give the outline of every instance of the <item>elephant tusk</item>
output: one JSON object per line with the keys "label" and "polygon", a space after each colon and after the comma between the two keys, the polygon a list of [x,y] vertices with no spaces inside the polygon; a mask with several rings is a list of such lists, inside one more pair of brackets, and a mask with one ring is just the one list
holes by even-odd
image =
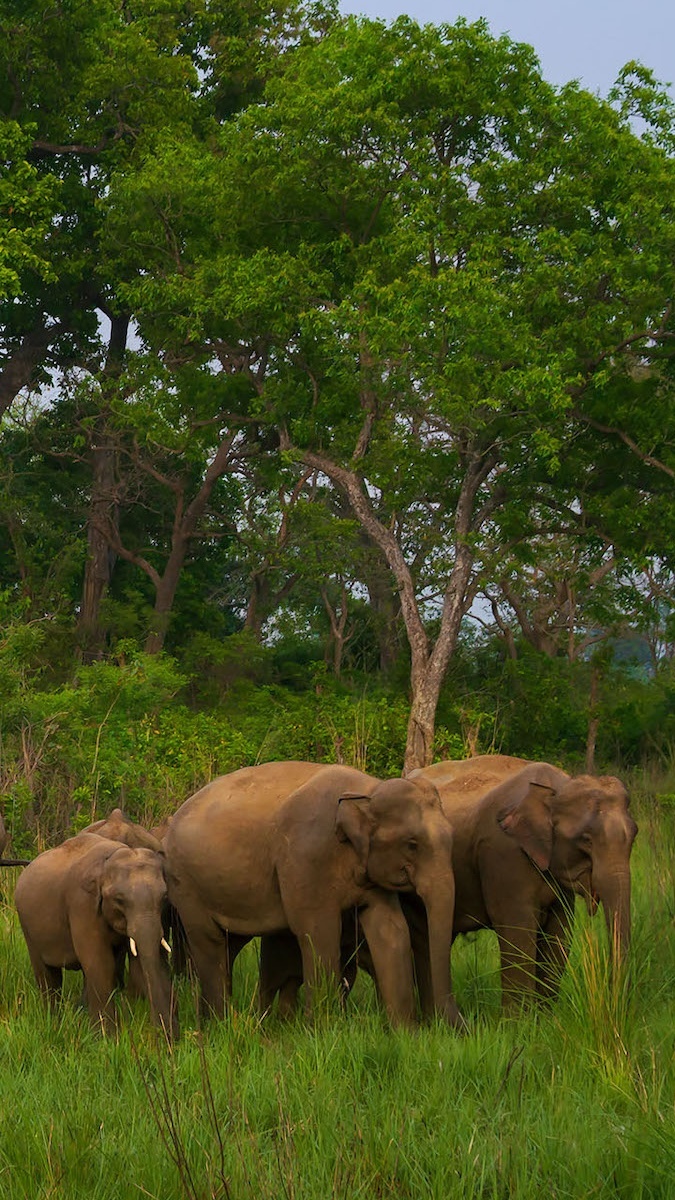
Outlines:
{"label": "elephant tusk", "polygon": [[160,944],[166,950],[167,954],[171,954],[171,948],[166,939],[162,937]]}
{"label": "elephant tusk", "polygon": [[129,943],[131,952],[134,957],[137,957],[138,953],[136,944],[134,938],[130,936]]}

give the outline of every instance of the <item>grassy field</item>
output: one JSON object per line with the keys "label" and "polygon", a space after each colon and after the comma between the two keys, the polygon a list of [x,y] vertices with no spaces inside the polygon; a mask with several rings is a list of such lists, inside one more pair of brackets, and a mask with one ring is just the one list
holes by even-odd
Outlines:
{"label": "grassy field", "polygon": [[0,1195],[6,1200],[55,1197],[118,1200],[122,1197],[314,1200],[365,1198],[507,1200],[526,1198],[672,1198],[675,1188],[675,952],[674,906],[675,814],[643,800],[637,811],[640,829],[634,852],[634,936],[630,970],[620,989],[609,987],[604,966],[603,925],[578,912],[572,958],[559,1001],[551,1011],[504,1020],[499,1011],[496,941],[489,932],[459,942],[453,956],[456,992],[470,1028],[463,1038],[435,1025],[411,1034],[389,1030],[375,1006],[370,981],[361,977],[346,1016],[326,1004],[309,1027],[304,1021],[259,1024],[252,1002],[256,965],[254,945],[246,949],[236,980],[236,1009],[226,1022],[195,1031],[194,995],[186,982],[180,1000],[183,1037],[172,1051],[158,1043],[141,1007],[124,1011],[120,1036],[103,1041],[89,1030],[86,1017],[74,1007],[81,980],[71,973],[62,1014],[50,1017],[39,1004],[11,900],[14,872],[7,872],[0,915]]}

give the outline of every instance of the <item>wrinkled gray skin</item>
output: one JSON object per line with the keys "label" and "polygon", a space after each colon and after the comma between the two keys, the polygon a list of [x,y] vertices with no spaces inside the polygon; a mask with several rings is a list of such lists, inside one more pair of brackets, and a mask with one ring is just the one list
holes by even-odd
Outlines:
{"label": "wrinkled gray skin", "polygon": [[[592,914],[602,902],[614,960],[617,964],[629,946],[631,926],[630,903],[630,857],[637,826],[629,812],[627,792],[616,777],[571,776],[546,763],[520,764],[503,756],[482,756],[461,764],[437,764],[414,774],[434,781],[454,832],[453,861],[456,881],[455,934],[488,927],[497,932],[501,956],[503,1004],[511,1005],[536,994],[543,998],[555,997],[568,954],[575,895],[583,898]],[[429,984],[424,958],[423,914],[413,905],[405,905],[413,932],[418,977],[428,1000]],[[484,792],[485,777],[491,781],[501,773],[503,781]]]}
{"label": "wrinkled gray skin", "polygon": [[177,1031],[170,978],[159,947],[163,936],[162,915],[167,898],[162,857],[150,849],[134,848],[84,832],[36,858],[20,875],[15,892],[15,901],[38,987],[51,1004],[61,995],[63,969],[79,969],[83,971],[86,1003],[92,1023],[105,1030],[115,1025],[114,993],[116,981],[116,955],[134,939],[153,1021],[173,1037]]}
{"label": "wrinkled gray skin", "polygon": [[412,1023],[415,1014],[409,932],[399,904],[399,894],[414,891],[422,900],[427,918],[427,954],[431,1003],[452,1025],[461,1021],[452,992],[449,966],[454,898],[451,831],[433,785],[397,779],[382,782],[351,768],[292,762],[263,764],[217,779],[188,800],[172,817],[164,840],[170,901],[176,906],[188,937],[190,955],[200,980],[204,1007],[221,1015],[231,990],[231,964],[239,948],[254,935],[290,930],[299,941],[308,1000],[322,973],[339,980],[342,913],[355,907],[369,947],[382,1000],[393,1022]]}

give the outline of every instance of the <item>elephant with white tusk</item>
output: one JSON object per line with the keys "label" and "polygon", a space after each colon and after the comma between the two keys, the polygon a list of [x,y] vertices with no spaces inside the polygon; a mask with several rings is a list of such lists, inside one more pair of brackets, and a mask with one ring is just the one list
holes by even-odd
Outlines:
{"label": "elephant with white tusk", "polygon": [[117,955],[128,945],[137,957],[153,1019],[171,1038],[178,1032],[171,983],[161,948],[164,937],[162,917],[168,899],[162,856],[147,848],[135,848],[85,832],[53,849],[40,854],[22,873],[16,885],[15,901],[38,987],[51,1004],[60,996],[63,969],[80,969],[84,977],[86,1002],[92,1022],[106,1029],[113,1026]]}
{"label": "elephant with white tusk", "polygon": [[[81,832],[94,834],[99,837],[122,843],[133,848],[147,848],[163,855],[162,839],[153,832],[134,822],[118,807],[111,811],[108,816],[89,825]],[[117,983],[120,988],[126,986],[127,994],[133,997],[144,995],[146,991],[143,976],[139,966],[137,955],[130,943],[129,971],[125,986],[125,975],[126,955],[124,947],[120,950],[117,960]],[[168,934],[172,932],[172,920],[170,908],[167,902],[163,917],[164,933]],[[159,944],[171,955],[171,947],[164,936]]]}

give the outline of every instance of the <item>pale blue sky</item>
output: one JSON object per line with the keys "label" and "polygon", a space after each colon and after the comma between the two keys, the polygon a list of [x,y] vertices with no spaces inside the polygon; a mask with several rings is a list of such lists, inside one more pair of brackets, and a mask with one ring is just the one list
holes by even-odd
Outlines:
{"label": "pale blue sky", "polygon": [[614,81],[619,70],[628,60],[637,59],[653,69],[657,77],[671,84],[675,83],[675,0],[573,0],[562,3],[557,0],[341,0],[342,11],[390,20],[404,12],[420,23],[452,23],[461,15],[472,21],[484,15],[494,33],[508,32],[513,39],[533,45],[540,60],[544,76],[552,83],[559,84],[578,78],[589,90],[605,93]]}

